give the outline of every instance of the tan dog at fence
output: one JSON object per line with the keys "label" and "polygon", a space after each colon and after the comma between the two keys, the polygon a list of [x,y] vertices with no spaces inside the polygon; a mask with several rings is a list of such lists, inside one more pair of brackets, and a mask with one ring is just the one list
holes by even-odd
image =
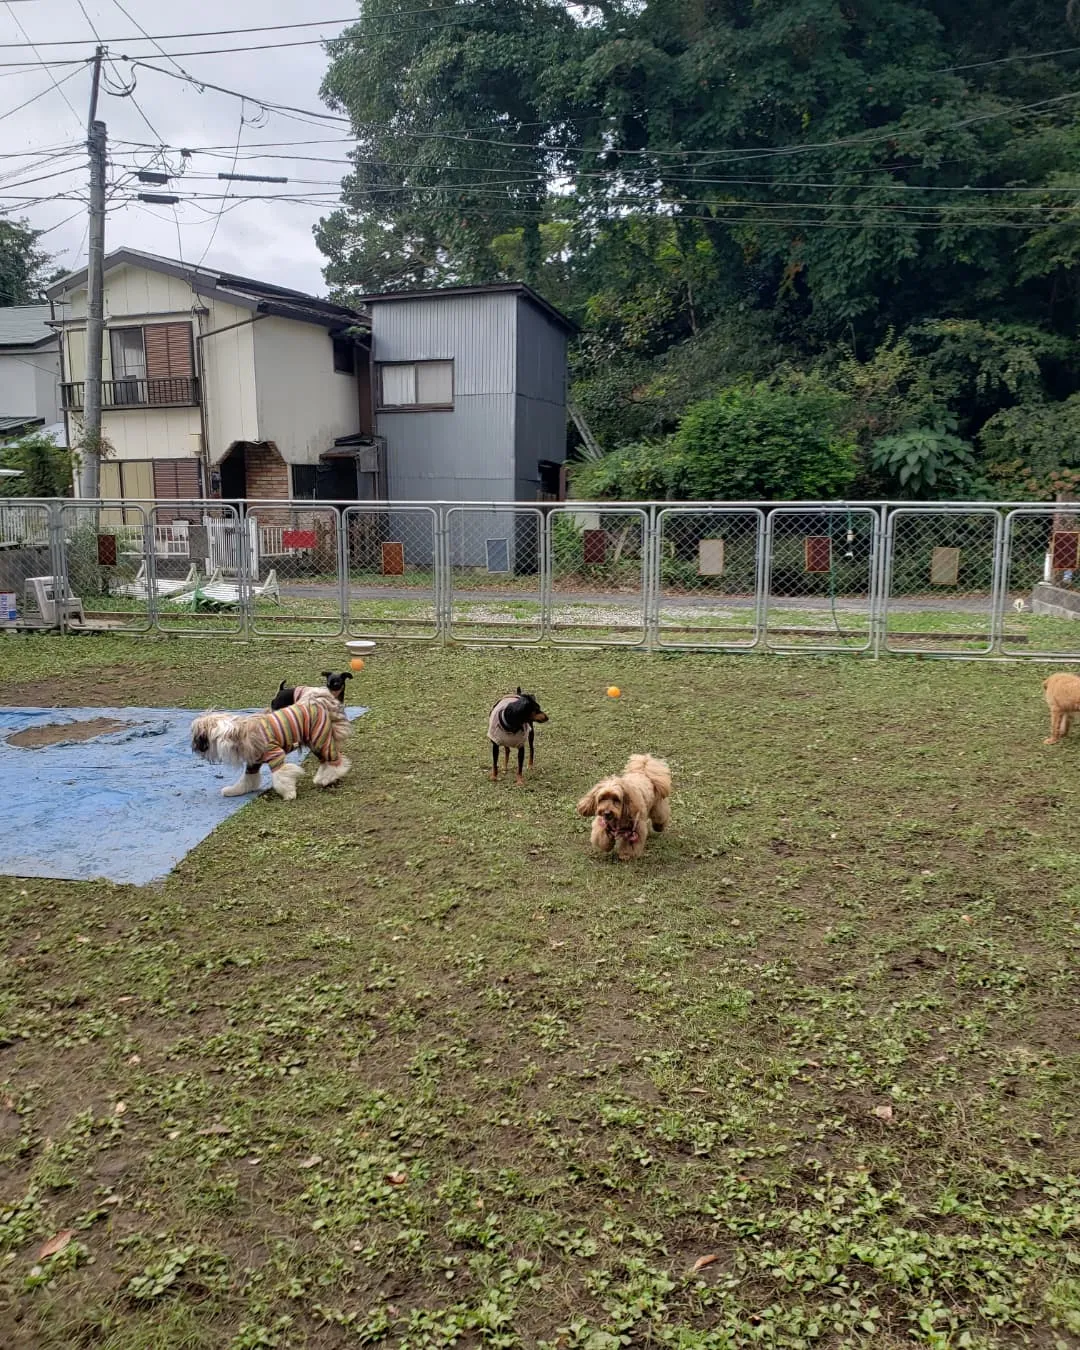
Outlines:
{"label": "tan dog at fence", "polygon": [[1056,673],[1048,678],[1043,685],[1046,701],[1050,709],[1051,719],[1051,734],[1043,743],[1050,745],[1055,744],[1068,734],[1072,715],[1080,712],[1080,676],[1069,673]]}

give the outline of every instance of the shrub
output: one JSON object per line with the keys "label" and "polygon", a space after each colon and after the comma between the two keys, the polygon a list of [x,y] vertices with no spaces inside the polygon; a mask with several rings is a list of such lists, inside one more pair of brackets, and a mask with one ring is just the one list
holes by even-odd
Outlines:
{"label": "shrub", "polygon": [[733,388],[689,408],[673,440],[674,450],[682,458],[679,496],[693,499],[778,500],[831,498],[842,495],[855,476],[855,443],[836,428],[841,405],[835,396],[821,389],[783,390],[759,384]]}

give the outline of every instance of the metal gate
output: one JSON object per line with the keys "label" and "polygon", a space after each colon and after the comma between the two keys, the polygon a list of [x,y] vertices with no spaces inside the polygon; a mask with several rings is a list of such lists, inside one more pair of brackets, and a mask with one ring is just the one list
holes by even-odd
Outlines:
{"label": "metal gate", "polygon": [[994,508],[925,509],[912,507],[893,510],[888,521],[884,594],[884,646],[889,652],[918,651],[954,654],[991,652],[995,643],[995,601],[1002,527],[1001,514]]}
{"label": "metal gate", "polygon": [[765,517],[761,509],[740,507],[711,509],[672,507],[660,511],[657,519],[658,539],[654,576],[657,644],[664,648],[751,649],[760,642],[762,631],[760,599],[764,555]]}
{"label": "metal gate", "polygon": [[376,638],[380,636],[429,640],[439,637],[441,617],[440,559],[441,545],[437,511],[431,506],[386,504],[379,507],[348,507],[343,517],[345,567],[343,597],[346,632],[353,636]]}
{"label": "metal gate", "polygon": [[[61,533],[64,551],[64,576],[54,577],[50,598],[63,625],[112,631],[143,632],[150,630],[152,620],[151,599],[154,581],[153,557],[147,511],[139,504],[108,502],[67,504],[61,510]],[[42,607],[47,587],[39,582],[33,588],[37,593],[38,606]]]}
{"label": "metal gate", "polygon": [[457,506],[447,509],[444,515],[444,567],[449,635],[456,640],[488,643],[541,641],[545,633],[544,616],[545,573],[543,515],[539,508],[512,506]]}
{"label": "metal gate", "polygon": [[1080,509],[1060,506],[1015,509],[1007,515],[1004,530],[1002,578],[997,608],[1000,617],[999,643],[1005,655],[1057,659],[1080,659],[1080,600],[1073,600],[1073,588],[1080,580]]}
{"label": "metal gate", "polygon": [[255,544],[257,564],[249,572],[247,594],[251,631],[257,635],[334,636],[344,630],[342,553],[339,510],[334,507],[304,503],[259,504],[245,513],[246,537]]}
{"label": "metal gate", "polygon": [[873,643],[880,536],[879,514],[871,508],[840,505],[825,507],[786,507],[773,509],[766,521],[766,563],[763,587],[764,628],[767,648],[776,651],[822,651],[857,652],[869,650]]}
{"label": "metal gate", "polygon": [[546,545],[548,576],[548,633],[552,642],[559,645],[642,645],[647,639],[647,604],[650,552],[650,538],[648,513],[638,508],[556,507],[546,515]]}

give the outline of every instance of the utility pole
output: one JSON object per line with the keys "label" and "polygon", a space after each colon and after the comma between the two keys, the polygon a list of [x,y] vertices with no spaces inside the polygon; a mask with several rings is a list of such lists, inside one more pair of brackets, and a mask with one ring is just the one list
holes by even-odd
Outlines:
{"label": "utility pole", "polygon": [[85,499],[96,499],[100,494],[103,316],[103,270],[105,239],[106,125],[96,115],[104,47],[98,46],[95,52],[88,124],[88,145],[90,168],[87,293],[86,365],[84,389],[83,432],[79,466],[80,496]]}

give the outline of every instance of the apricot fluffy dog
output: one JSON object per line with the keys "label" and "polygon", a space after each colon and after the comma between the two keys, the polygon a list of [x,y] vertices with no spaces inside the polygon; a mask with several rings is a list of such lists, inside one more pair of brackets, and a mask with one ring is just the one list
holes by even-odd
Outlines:
{"label": "apricot fluffy dog", "polygon": [[614,852],[619,861],[640,858],[644,853],[648,834],[653,830],[661,832],[670,820],[671,772],[666,762],[647,754],[638,754],[630,757],[621,775],[607,778],[596,784],[577,805],[579,815],[594,817],[591,835],[591,845],[603,852]]}
{"label": "apricot fluffy dog", "polygon": [[1043,743],[1050,745],[1055,744],[1068,734],[1072,714],[1080,713],[1080,676],[1068,673],[1056,673],[1043,682],[1045,697],[1051,713],[1051,734]]}

